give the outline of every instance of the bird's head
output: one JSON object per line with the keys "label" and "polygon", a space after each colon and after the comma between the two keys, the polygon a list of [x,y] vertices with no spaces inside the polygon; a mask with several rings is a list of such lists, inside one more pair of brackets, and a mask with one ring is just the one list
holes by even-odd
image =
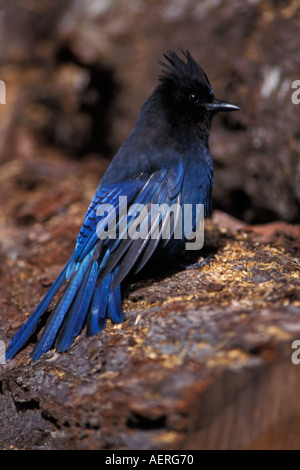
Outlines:
{"label": "bird's head", "polygon": [[182,60],[176,53],[170,51],[164,55],[167,62],[159,61],[163,68],[163,72],[159,79],[161,83],[157,89],[161,97],[167,111],[171,119],[178,122],[183,120],[193,122],[202,123],[210,127],[211,119],[214,114],[220,111],[226,111],[239,110],[239,107],[230,103],[216,99],[210,83],[206,74],[202,68],[197,64],[188,51],[182,52],[186,60]]}

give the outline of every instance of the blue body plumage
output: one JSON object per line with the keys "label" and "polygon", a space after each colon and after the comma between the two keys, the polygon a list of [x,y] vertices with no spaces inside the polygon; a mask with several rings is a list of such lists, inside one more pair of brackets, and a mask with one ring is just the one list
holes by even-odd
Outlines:
{"label": "blue body plumage", "polygon": [[[138,273],[154,255],[170,257],[176,256],[184,247],[184,233],[179,240],[174,238],[175,216],[171,225],[170,237],[163,240],[163,230],[167,215],[159,214],[155,220],[158,237],[152,238],[149,231],[150,211],[146,213],[141,225],[149,229],[144,238],[123,238],[124,227],[128,232],[135,222],[135,216],[128,211],[124,216],[120,206],[120,198],[125,197],[129,207],[135,204],[142,204],[148,208],[150,204],[169,205],[204,204],[206,217],[210,214],[213,182],[213,167],[208,141],[212,118],[215,112],[240,109],[236,106],[216,99],[206,75],[187,50],[184,61],[171,51],[165,57],[168,61],[162,64],[165,70],[160,83],[143,106],[135,127],[112,161],[101,181],[86,214],[79,234],[74,252],[52,286],[36,309],[10,343],[6,357],[11,358],[26,345],[39,326],[53,298],[64,288],[53,310],[48,317],[43,331],[31,355],[33,361],[54,346],[57,351],[65,351],[86,324],[87,335],[94,335],[104,328],[108,318],[114,323],[122,323],[124,316],[122,309],[120,285],[129,273]],[[107,227],[100,224],[104,216],[98,213],[99,205],[110,204],[119,217],[116,227],[118,234],[116,238],[101,238]]]}

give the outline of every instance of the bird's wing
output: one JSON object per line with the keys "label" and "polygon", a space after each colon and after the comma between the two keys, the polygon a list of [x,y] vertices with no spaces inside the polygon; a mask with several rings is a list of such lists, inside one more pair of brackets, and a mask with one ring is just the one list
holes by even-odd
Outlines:
{"label": "bird's wing", "polygon": [[109,207],[113,207],[117,218],[120,209],[119,205],[120,197],[126,197],[128,203],[131,203],[140,190],[143,185],[143,179],[141,174],[140,178],[135,181],[123,182],[106,186],[95,194],[86,214],[77,239],[74,255],[74,261],[81,262],[99,240],[101,233],[101,226],[97,227],[101,223],[101,219],[108,219],[103,215],[99,215],[99,210],[100,206],[109,209]]}
{"label": "bird's wing", "polygon": [[[162,240],[168,216],[167,208],[156,216],[152,229],[148,232],[151,216],[150,207],[152,203],[169,205],[178,202],[183,180],[184,170],[182,164],[178,163],[170,168],[152,172],[149,176],[141,175],[137,179],[108,186],[97,191],[90,205],[79,233],[75,250],[68,262],[39,305],[11,342],[7,351],[7,358],[13,357],[27,342],[36,330],[55,295],[65,286],[64,292],[51,313],[41,336],[32,353],[32,358],[36,359],[54,344],[57,350],[64,351],[79,333],[87,317],[87,330],[90,335],[95,334],[103,328],[108,317],[114,322],[120,322],[123,318],[120,289],[120,283],[132,270],[139,271],[149,260],[159,243],[168,243],[168,239]],[[105,217],[97,214],[100,205],[109,204],[114,207],[117,216],[120,212],[119,196],[127,197],[128,206],[141,203],[147,209],[143,218],[139,218],[139,225],[146,235],[143,239],[137,236],[122,238],[123,230],[129,231],[133,228],[138,216],[130,210],[119,217],[116,228],[120,232],[117,239],[106,238],[101,239],[106,227],[100,223]],[[171,235],[175,230],[177,211],[172,214]],[[156,231],[156,239],[150,236]]]}
{"label": "bird's wing", "polygon": [[[180,191],[182,187],[184,172],[184,168],[180,161],[170,168],[162,170],[152,173],[139,193],[128,211],[128,215],[124,215],[118,224],[124,226],[128,236],[124,239],[122,236],[114,240],[110,240],[107,244],[109,255],[106,262],[100,271],[99,280],[103,279],[117,267],[118,268],[112,284],[112,289],[122,282],[127,275],[131,272],[137,273],[144,267],[158,247],[167,245],[174,234],[177,224],[181,222],[180,201]],[[143,210],[138,212],[139,204],[143,205]],[[135,230],[137,222],[140,230]],[[178,234],[181,238],[182,233]]]}
{"label": "bird's wing", "polygon": [[[97,224],[100,218],[96,215],[98,204],[116,203],[120,194],[127,194],[129,200],[131,200],[139,190],[139,180],[110,186],[97,191],[88,209],[78,236],[75,250],[59,275],[40,303],[32,314],[17,333],[9,345],[6,354],[6,358],[12,358],[27,342],[37,329],[49,306],[53,299],[65,285],[65,292],[56,305],[50,316],[42,336],[43,340],[36,345],[38,350],[35,352],[36,358],[50,347],[56,334],[59,329],[63,319],[70,310],[80,309],[79,302],[74,302],[75,297],[81,297],[85,302],[91,296],[94,285],[98,275],[98,264],[91,261],[95,248],[100,242],[96,232]],[[80,291],[82,296],[77,296]]]}
{"label": "bird's wing", "polygon": [[[87,335],[94,335],[104,328],[108,317],[115,323],[121,322],[124,316],[121,303],[120,284],[125,277],[131,272],[138,272],[147,262],[160,244],[167,244],[175,229],[176,223],[179,216],[178,204],[170,216],[168,208],[175,202],[179,200],[179,196],[183,180],[184,170],[182,165],[179,163],[168,169],[156,171],[146,177],[142,177],[134,184],[140,188],[128,204],[128,210],[123,213],[119,204],[115,209],[119,216],[116,225],[116,231],[118,235],[116,238],[105,238],[99,241],[92,257],[98,260],[97,278],[94,282],[92,295],[90,299],[87,320]],[[85,253],[94,236],[95,228],[95,222],[93,228],[82,244],[82,234],[78,238],[76,254]],[[66,342],[65,338],[70,330],[66,321],[56,345],[58,350],[65,350],[70,341]],[[151,219],[151,204],[156,204],[163,206],[161,211],[157,213]],[[101,238],[105,224],[101,225],[101,220],[98,224],[97,237]],[[168,222],[169,220],[169,236],[166,240],[162,240]],[[92,228],[87,220],[84,224]]]}

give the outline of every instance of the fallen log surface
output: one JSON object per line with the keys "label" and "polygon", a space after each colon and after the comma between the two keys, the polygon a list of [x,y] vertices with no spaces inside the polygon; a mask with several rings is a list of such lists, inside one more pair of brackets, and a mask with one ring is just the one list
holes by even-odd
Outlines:
{"label": "fallen log surface", "polygon": [[[1,365],[0,412],[1,417],[0,444],[2,449],[269,449],[300,448],[300,405],[295,396],[300,385],[300,375],[296,349],[292,349],[292,341],[300,338],[299,227],[282,223],[250,227],[221,212],[216,212],[207,224],[203,251],[182,256],[173,266],[158,266],[145,276],[129,282],[124,290],[125,322],[120,325],[110,325],[99,335],[88,339],[83,331],[66,353],[59,354],[52,350],[32,364],[29,359],[32,343],[13,360]],[[21,235],[15,233],[19,241],[18,249],[24,254],[16,260],[2,252],[3,263],[1,273],[4,288],[2,294],[1,338],[6,344],[24,321],[24,308],[32,308],[54,279],[63,264],[60,260],[63,239],[67,252],[76,232],[71,222],[78,202],[74,195],[66,212],[47,222],[43,233],[39,224]],[[61,226],[63,216],[66,224]]]}

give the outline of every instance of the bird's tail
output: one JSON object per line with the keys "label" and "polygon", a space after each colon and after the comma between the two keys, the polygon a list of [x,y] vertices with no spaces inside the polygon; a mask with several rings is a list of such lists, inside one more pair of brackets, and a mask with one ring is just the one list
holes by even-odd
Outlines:
{"label": "bird's tail", "polygon": [[102,330],[105,326],[108,317],[115,323],[120,323],[124,318],[121,302],[121,294],[119,284],[112,292],[111,287],[116,271],[110,273],[99,283],[97,282],[100,269],[99,261],[94,259],[92,250],[80,263],[75,263],[72,256],[37,308],[17,333],[9,345],[6,355],[7,360],[13,358],[18,351],[25,346],[31,337],[37,330],[51,302],[60,289],[65,285],[64,292],[49,316],[40,338],[34,348],[30,358],[37,359],[54,345],[57,351],[65,351],[80,332],[87,318],[87,335],[93,335]]}

